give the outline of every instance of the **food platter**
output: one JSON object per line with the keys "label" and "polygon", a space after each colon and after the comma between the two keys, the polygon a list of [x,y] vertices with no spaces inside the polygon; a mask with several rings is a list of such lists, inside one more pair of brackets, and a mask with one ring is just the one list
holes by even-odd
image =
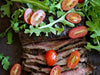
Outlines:
{"label": "food platter", "polygon": [[[12,45],[8,45],[6,44],[7,40],[7,38],[6,37],[0,38],[0,45],[1,43],[0,48],[0,53],[4,53],[5,56],[9,56],[11,58],[9,60],[11,63],[10,67],[8,71],[4,71],[1,66],[0,71],[0,75],[9,75],[10,70],[12,66],[16,63],[18,63],[22,64],[21,61],[22,63],[22,58],[21,57],[22,53],[22,49],[20,41],[18,35],[19,37],[19,35],[13,32],[14,36],[14,41]],[[100,67],[100,59],[99,61],[100,54],[99,56],[98,52],[94,51],[90,52],[88,52],[89,58],[88,62],[92,64],[93,65],[95,69],[92,75],[99,75]],[[9,24],[7,20],[10,20],[6,17],[3,19],[0,18],[0,23],[1,21],[0,26],[0,33],[4,31],[7,27]],[[22,72],[22,75],[27,75],[27,73],[26,72]],[[1,1],[0,1],[1,4],[3,2]],[[1,11],[0,14],[1,16]]]}

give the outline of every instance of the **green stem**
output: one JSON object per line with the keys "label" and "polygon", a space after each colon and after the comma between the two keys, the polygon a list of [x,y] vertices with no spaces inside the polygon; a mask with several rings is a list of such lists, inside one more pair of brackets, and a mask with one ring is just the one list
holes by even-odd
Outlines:
{"label": "green stem", "polygon": [[67,24],[71,27],[73,27],[75,25],[71,23],[70,22],[70,26],[68,21],[66,22],[65,21],[65,17],[68,13],[73,12],[75,12],[73,8],[72,10],[69,11],[62,16],[62,17],[51,23],[41,27],[38,28],[40,29],[50,27],[54,25],[55,23],[64,21],[65,23],[63,24],[67,23],[65,24]]}
{"label": "green stem", "polygon": [[10,1],[16,2],[25,3],[29,3],[33,5],[35,5],[39,7],[44,9],[49,10],[49,8],[50,7],[46,6],[40,2],[39,1],[27,0],[12,0]]}

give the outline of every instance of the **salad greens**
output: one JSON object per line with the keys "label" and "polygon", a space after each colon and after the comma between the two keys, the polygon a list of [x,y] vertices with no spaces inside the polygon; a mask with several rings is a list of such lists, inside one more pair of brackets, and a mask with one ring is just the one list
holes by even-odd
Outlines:
{"label": "salad greens", "polygon": [[8,55],[6,58],[3,54],[0,54],[0,60],[4,70],[8,70],[9,66],[10,66],[10,62],[8,61],[9,59]]}
{"label": "salad greens", "polygon": [[89,42],[88,42],[86,47],[89,51],[90,50],[94,49],[100,52],[100,0],[84,0],[86,1],[82,4],[79,4],[78,7],[80,9],[77,9],[85,13],[86,16],[88,20],[86,22],[87,27],[88,25],[88,30],[90,31],[90,35],[91,41],[90,39],[91,43]]}
{"label": "salad greens", "polygon": [[[11,26],[9,26],[9,27],[5,32],[0,34],[1,37],[2,35],[2,37],[6,35],[7,33],[8,37],[8,41],[7,44],[11,44],[13,42],[12,39],[13,36],[11,30],[9,29],[13,29],[17,34],[20,30],[24,30],[24,33],[29,33],[30,35],[31,36],[34,32],[36,35],[37,36],[41,36],[41,33],[45,33],[46,36],[48,36],[48,33],[52,32],[54,34],[59,35],[63,32],[64,28],[64,25],[68,25],[68,26],[72,27],[76,26],[72,23],[68,22],[65,18],[66,15],[70,12],[74,12],[78,13],[83,16],[84,16],[82,12],[77,12],[73,9],[67,12],[64,12],[61,8],[61,4],[63,0],[46,0],[42,1],[36,0],[32,1],[34,0],[10,0],[12,1],[6,0],[7,4],[8,6],[9,4],[8,8],[4,7],[4,5],[1,6],[1,8],[2,10],[0,11],[6,11],[4,10],[8,11],[6,10],[11,8],[9,7],[13,4],[11,3],[14,2],[26,3],[27,7],[33,9],[34,12],[38,10],[38,9],[42,9],[46,11],[47,13],[52,14],[52,15],[48,17],[49,22],[48,24],[44,22],[43,22],[39,25],[35,27],[31,25],[27,25],[22,18],[24,14],[24,11],[27,9],[23,7],[16,10],[12,15],[10,17],[10,14],[9,14],[10,18],[11,17],[11,21],[9,22],[11,22]],[[62,27],[60,27],[56,24],[59,22],[60,22],[62,23]],[[56,16],[57,20],[54,19],[53,15]],[[12,12],[9,11],[9,13],[10,13]],[[5,12],[3,12],[4,15]],[[5,15],[7,15],[6,13]]]}

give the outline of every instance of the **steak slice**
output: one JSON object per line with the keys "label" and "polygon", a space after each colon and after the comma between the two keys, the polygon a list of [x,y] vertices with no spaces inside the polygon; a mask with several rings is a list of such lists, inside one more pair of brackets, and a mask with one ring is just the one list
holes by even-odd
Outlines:
{"label": "steak slice", "polygon": [[[64,39],[64,40],[57,40],[57,41],[47,41],[47,42],[33,43],[33,44],[26,45],[22,47],[26,50],[30,50],[30,51],[35,49],[41,49],[43,51],[43,50],[48,51],[48,50],[57,50],[64,47],[65,45],[67,48],[61,49],[61,52],[62,50],[67,50],[67,49],[70,49],[76,47],[76,46],[86,45],[86,41],[85,42],[83,38],[80,39]],[[68,47],[67,46],[68,46]],[[60,50],[59,50],[60,51]]]}

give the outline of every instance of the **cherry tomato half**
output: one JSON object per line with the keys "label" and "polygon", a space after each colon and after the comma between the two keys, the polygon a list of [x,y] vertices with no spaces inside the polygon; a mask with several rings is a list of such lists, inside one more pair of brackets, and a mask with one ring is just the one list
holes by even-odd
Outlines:
{"label": "cherry tomato half", "polygon": [[70,22],[75,24],[80,23],[81,19],[81,16],[79,14],[75,13],[70,13],[66,15],[66,19]]}
{"label": "cherry tomato half", "polygon": [[80,55],[78,51],[76,49],[75,51],[71,53],[71,54],[67,60],[67,67],[71,68],[71,69],[75,68],[77,64],[78,64],[80,59]]}
{"label": "cherry tomato half", "polygon": [[77,5],[78,1],[79,0],[63,0],[61,6],[63,10],[67,11],[73,8]]}
{"label": "cherry tomato half", "polygon": [[50,75],[60,75],[61,71],[61,67],[58,65],[56,66],[54,66],[50,72]]}
{"label": "cherry tomato half", "polygon": [[45,57],[46,61],[49,66],[53,66],[55,63],[57,59],[57,55],[55,51],[54,50],[50,50],[46,52]]}
{"label": "cherry tomato half", "polygon": [[88,31],[86,26],[78,26],[80,27],[76,27],[70,30],[69,33],[69,37],[73,39],[75,39],[83,37],[87,35]]}
{"label": "cherry tomato half", "polygon": [[10,75],[21,75],[21,72],[22,68],[20,64],[14,64],[10,71]]}
{"label": "cherry tomato half", "polygon": [[32,17],[33,12],[31,8],[27,8],[24,13],[24,20],[27,24],[31,24],[30,21],[31,15]]}
{"label": "cherry tomato half", "polygon": [[30,21],[33,26],[35,26],[42,22],[45,18],[46,14],[43,10],[37,10],[31,17]]}
{"label": "cherry tomato half", "polygon": [[80,0],[77,2],[82,3],[84,2],[84,0]]}

